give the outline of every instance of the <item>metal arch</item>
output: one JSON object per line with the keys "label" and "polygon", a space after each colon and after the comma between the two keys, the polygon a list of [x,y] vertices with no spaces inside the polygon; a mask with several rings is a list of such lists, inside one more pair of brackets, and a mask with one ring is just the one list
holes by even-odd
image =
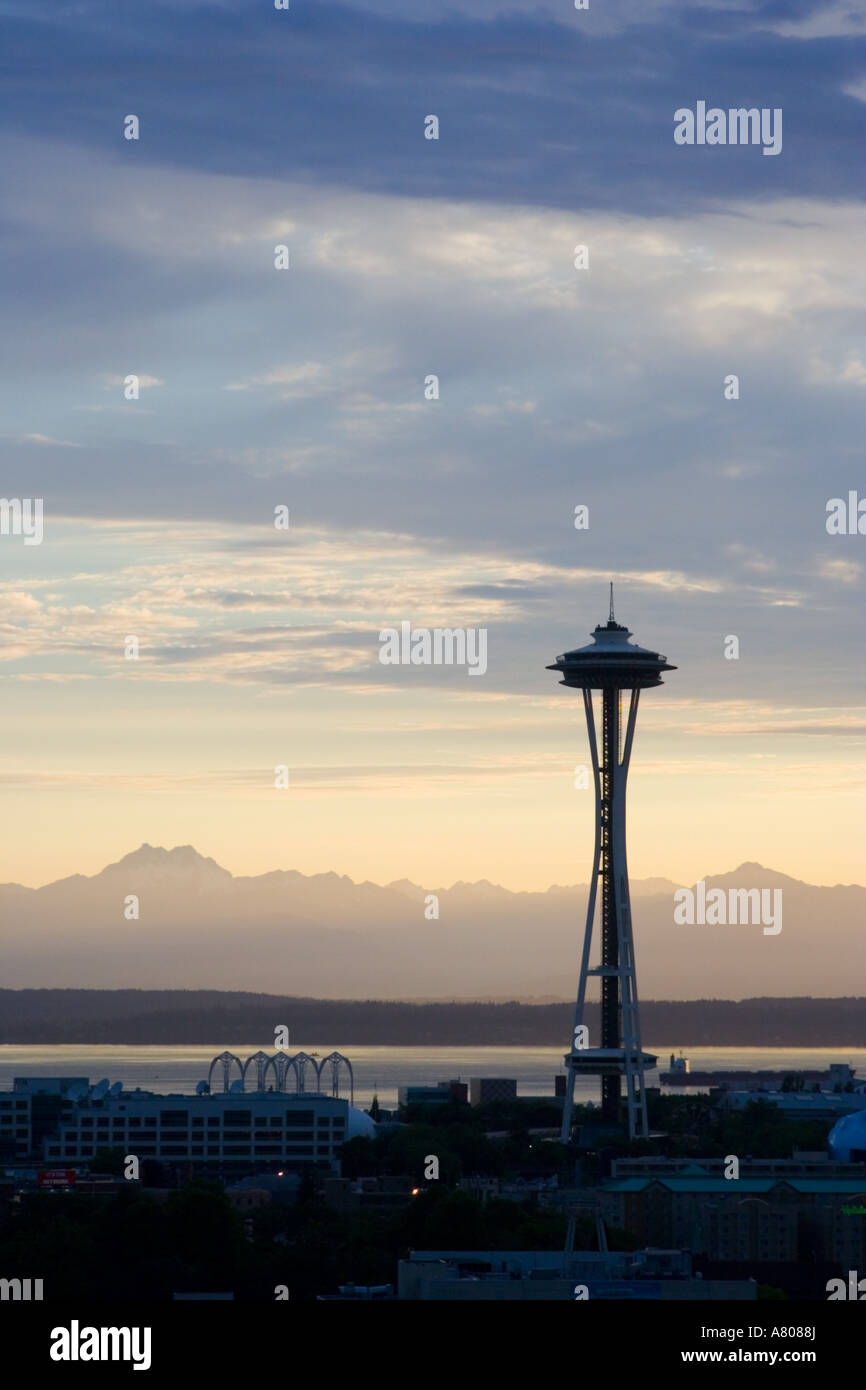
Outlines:
{"label": "metal arch", "polygon": [[306,1069],[308,1064],[312,1067],[316,1080],[315,1094],[319,1089],[319,1067],[314,1058],[304,1052],[299,1052],[291,1059],[294,1064],[297,1083],[297,1094],[306,1094]]}
{"label": "metal arch", "polygon": [[242,1079],[246,1090],[246,1074],[249,1067],[254,1063],[256,1070],[256,1090],[262,1092],[266,1090],[266,1080],[269,1067],[273,1067],[276,1079],[276,1069],[273,1058],[261,1050],[247,1058],[242,1068]]}
{"label": "metal arch", "polygon": [[331,1063],[331,1093],[335,1098],[339,1098],[339,1071],[341,1065],[345,1065],[349,1073],[350,1085],[350,1103],[354,1104],[354,1084],[353,1069],[349,1059],[336,1050],[322,1060],[319,1070],[320,1077],[327,1063]]}
{"label": "metal arch", "polygon": [[244,1076],[244,1066],[236,1055],[228,1051],[225,1051],[212,1059],[208,1074],[208,1088],[211,1089],[211,1080],[213,1071],[217,1064],[221,1064],[223,1071],[223,1091],[228,1093],[230,1085],[229,1079],[232,1063],[236,1063],[240,1072],[240,1078],[243,1083]]}
{"label": "metal arch", "polygon": [[278,1092],[284,1093],[286,1088],[286,1080],[289,1070],[293,1068],[294,1058],[281,1051],[274,1055],[271,1060],[274,1068],[274,1072],[276,1080],[276,1088]]}
{"label": "metal arch", "polygon": [[296,1056],[286,1056],[286,1063],[284,1073],[283,1090],[287,1091],[288,1072],[294,1072],[295,1078],[295,1089],[297,1093],[300,1089],[300,1078],[296,1060]]}
{"label": "metal arch", "polygon": [[332,1052],[319,1063],[309,1054],[302,1052],[292,1055],[280,1052],[270,1056],[262,1051],[255,1052],[243,1062],[233,1053],[225,1051],[213,1058],[209,1068],[207,1084],[210,1091],[214,1068],[222,1066],[223,1092],[229,1092],[232,1065],[237,1065],[242,1089],[246,1089],[247,1070],[254,1064],[256,1069],[256,1086],[259,1091],[265,1091],[269,1067],[273,1069],[276,1092],[286,1093],[289,1072],[295,1072],[296,1094],[307,1094],[307,1066],[311,1068],[315,1078],[315,1090],[309,1094],[322,1094],[322,1080],[327,1063],[331,1066],[331,1094],[339,1099],[341,1066],[345,1066],[349,1075],[351,1103],[354,1103],[354,1077],[352,1065],[346,1056],[337,1051]]}

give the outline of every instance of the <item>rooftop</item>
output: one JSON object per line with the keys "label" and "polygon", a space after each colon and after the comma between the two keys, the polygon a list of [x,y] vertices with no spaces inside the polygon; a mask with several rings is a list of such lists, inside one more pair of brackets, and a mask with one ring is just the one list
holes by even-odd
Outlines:
{"label": "rooftop", "polygon": [[610,620],[604,625],[598,624],[591,635],[593,639],[589,645],[560,654],[554,663],[545,669],[560,671],[563,675],[562,684],[583,689],[612,687],[617,688],[645,688],[662,684],[661,672],[676,669],[660,654],[641,647],[629,641],[632,635],[628,629],[614,620],[612,586]]}
{"label": "rooftop", "polygon": [[600,1184],[599,1191],[606,1193],[623,1193],[640,1192],[654,1184],[662,1186],[673,1192],[718,1193],[767,1193],[779,1187],[787,1187],[799,1193],[819,1195],[823,1194],[856,1195],[866,1192],[866,1175],[859,1178],[811,1178],[795,1179],[784,1177],[726,1179],[722,1177],[700,1177],[692,1175],[680,1175],[675,1177],[660,1176],[614,1179]]}

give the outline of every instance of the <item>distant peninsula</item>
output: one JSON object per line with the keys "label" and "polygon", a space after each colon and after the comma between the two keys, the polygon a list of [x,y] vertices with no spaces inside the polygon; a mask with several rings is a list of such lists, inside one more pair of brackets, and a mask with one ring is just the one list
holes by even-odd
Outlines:
{"label": "distant peninsula", "polygon": [[[564,1046],[570,1038],[573,1012],[572,1003],[478,1002],[416,1002],[322,999],[232,991],[176,990],[1,989],[0,994],[0,1044],[158,1045],[203,1044],[273,1047],[274,1029],[283,1024],[290,1029],[292,1051],[312,1044],[403,1046]],[[641,1001],[644,1046],[866,1047],[866,998],[760,998],[743,1000]],[[588,1020],[591,1033],[598,1020],[591,1005]]]}

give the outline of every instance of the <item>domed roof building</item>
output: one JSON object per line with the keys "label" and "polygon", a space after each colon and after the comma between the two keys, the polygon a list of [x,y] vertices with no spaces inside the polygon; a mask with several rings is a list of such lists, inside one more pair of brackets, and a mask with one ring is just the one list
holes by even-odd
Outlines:
{"label": "domed roof building", "polygon": [[832,1129],[828,1138],[828,1146],[831,1159],[843,1162],[858,1161],[866,1156],[866,1109],[861,1109],[843,1116]]}
{"label": "domed roof building", "polygon": [[348,1110],[348,1120],[346,1134],[347,1139],[358,1137],[374,1137],[378,1133],[376,1122],[364,1111],[351,1105]]}

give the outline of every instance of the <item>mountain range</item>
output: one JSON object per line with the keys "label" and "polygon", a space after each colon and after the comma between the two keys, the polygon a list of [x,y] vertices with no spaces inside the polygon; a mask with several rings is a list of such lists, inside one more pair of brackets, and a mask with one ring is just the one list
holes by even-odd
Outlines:
{"label": "mountain range", "polygon": [[[6,988],[260,989],[321,998],[544,1000],[572,998],[576,989],[587,892],[586,885],[554,886],[543,892],[515,892],[485,881],[428,889],[404,879],[381,885],[331,873],[308,875],[284,869],[252,877],[235,876],[189,846],[166,849],[145,845],[91,877],[75,875],[35,889],[11,883],[0,885],[0,978]],[[781,889],[784,927],[778,935],[765,935],[760,925],[682,926],[674,923],[673,894],[679,885],[661,878],[631,881],[639,988],[644,999],[840,996],[861,992],[866,981],[866,888],[856,885],[814,886],[751,862],[706,880],[707,888]],[[425,916],[425,901],[431,892],[438,898],[438,919]],[[138,918],[127,919],[129,896],[138,897]]]}

